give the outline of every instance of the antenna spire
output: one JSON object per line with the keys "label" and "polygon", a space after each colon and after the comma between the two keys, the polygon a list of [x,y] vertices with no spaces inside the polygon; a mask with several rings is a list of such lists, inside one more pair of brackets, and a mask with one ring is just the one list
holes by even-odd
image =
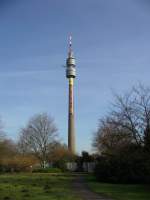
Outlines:
{"label": "antenna spire", "polygon": [[68,57],[73,57],[72,43],[72,35],[70,35],[69,38],[69,48]]}

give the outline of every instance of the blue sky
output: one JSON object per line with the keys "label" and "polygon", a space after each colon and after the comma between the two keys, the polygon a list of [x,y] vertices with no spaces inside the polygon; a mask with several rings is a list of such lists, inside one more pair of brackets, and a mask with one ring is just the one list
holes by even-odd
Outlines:
{"label": "blue sky", "polygon": [[150,0],[48,0],[0,0],[0,114],[3,120],[5,127],[8,136],[16,140],[21,127],[25,125],[29,118],[36,113],[43,112],[47,112],[53,116],[59,129],[60,138],[67,143],[67,119],[68,85],[65,76],[65,70],[62,66],[64,65],[67,54],[68,37],[71,32],[73,36],[73,46],[77,64],[77,77],[75,81],[75,101],[76,123],[77,151],[86,150],[91,150],[92,135],[96,128],[98,123],[98,119],[106,114],[109,110],[110,104],[113,100],[112,90],[121,93],[127,90],[139,81],[148,86],[150,85],[150,11]]}

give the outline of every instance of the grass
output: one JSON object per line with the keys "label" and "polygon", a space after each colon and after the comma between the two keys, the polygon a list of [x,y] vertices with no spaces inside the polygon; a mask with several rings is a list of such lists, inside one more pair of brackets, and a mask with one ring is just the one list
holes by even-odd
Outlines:
{"label": "grass", "polygon": [[89,175],[87,179],[88,183],[88,184],[93,191],[99,193],[103,195],[111,198],[115,200],[149,200],[150,198],[150,185],[146,185],[126,184],[117,184],[101,183],[96,181],[94,177],[90,176]]}
{"label": "grass", "polygon": [[45,174],[39,174],[35,173],[37,174],[16,174],[12,175],[10,174],[0,175],[0,200],[78,200],[73,196],[70,185],[72,178],[73,177],[65,175],[61,174],[57,175]]}
{"label": "grass", "polygon": [[[8,174],[0,175],[0,200],[79,200],[79,198],[75,197],[72,193],[71,183],[73,176],[68,174],[50,174],[35,173],[31,174]],[[110,197],[115,200],[150,200],[150,185],[136,185],[120,184],[116,184],[100,183],[95,180],[93,176],[87,176],[87,181],[90,187],[93,191],[101,194],[104,196]]]}

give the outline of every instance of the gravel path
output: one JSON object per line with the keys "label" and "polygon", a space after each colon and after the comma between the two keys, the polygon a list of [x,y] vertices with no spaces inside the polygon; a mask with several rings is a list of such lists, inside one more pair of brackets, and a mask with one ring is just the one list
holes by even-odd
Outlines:
{"label": "gravel path", "polygon": [[81,175],[79,175],[75,177],[73,183],[73,188],[75,195],[79,197],[80,199],[85,200],[113,200],[108,198],[102,197],[102,196],[91,191],[86,182],[84,179],[85,178]]}

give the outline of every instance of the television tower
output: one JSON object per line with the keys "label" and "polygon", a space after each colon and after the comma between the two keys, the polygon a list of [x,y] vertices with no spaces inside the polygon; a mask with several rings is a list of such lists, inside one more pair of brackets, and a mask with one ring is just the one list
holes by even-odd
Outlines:
{"label": "television tower", "polygon": [[68,57],[66,61],[66,78],[68,78],[69,82],[69,98],[68,115],[68,148],[71,153],[75,154],[75,132],[74,115],[74,78],[76,77],[75,60],[73,53],[72,46],[72,38],[70,35],[69,42],[69,48]]}

